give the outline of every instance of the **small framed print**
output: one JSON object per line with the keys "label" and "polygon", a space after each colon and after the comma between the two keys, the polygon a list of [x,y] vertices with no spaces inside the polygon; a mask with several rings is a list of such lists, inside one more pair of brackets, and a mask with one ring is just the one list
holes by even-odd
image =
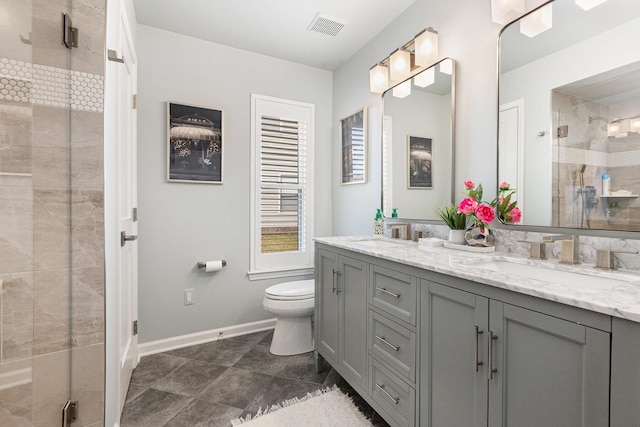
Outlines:
{"label": "small framed print", "polygon": [[367,108],[363,107],[350,115],[341,119],[341,151],[342,155],[341,180],[341,184],[357,184],[366,182],[367,128]]}
{"label": "small framed print", "polygon": [[409,189],[429,189],[433,188],[432,173],[433,151],[432,153],[432,138],[413,136],[407,136],[407,165],[408,177],[407,181]]}
{"label": "small framed print", "polygon": [[180,182],[222,184],[223,152],[223,111],[168,102],[167,104],[168,124],[167,181],[172,182]]}

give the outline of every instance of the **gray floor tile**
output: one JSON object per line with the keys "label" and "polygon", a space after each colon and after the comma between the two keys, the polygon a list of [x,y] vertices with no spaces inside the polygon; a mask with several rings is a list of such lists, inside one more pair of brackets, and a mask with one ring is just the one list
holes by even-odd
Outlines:
{"label": "gray floor tile", "polygon": [[257,345],[244,355],[234,366],[272,375],[295,379],[322,384],[328,375],[328,371],[321,373],[316,373],[314,369],[312,352],[290,356],[274,356],[269,352],[269,348],[265,346]]}
{"label": "gray floor tile", "polygon": [[232,366],[257,344],[258,340],[254,342],[242,340],[235,338],[231,339],[222,340],[202,345],[203,346],[202,350],[193,358],[195,359],[223,366]]}
{"label": "gray floor tile", "polygon": [[315,391],[320,388],[318,384],[289,379],[278,377],[274,377],[260,392],[251,402],[246,408],[245,412],[243,412],[243,416],[247,414],[255,414],[261,408],[265,409],[275,404],[278,404],[285,400],[291,399],[295,397],[304,397],[309,392]]}
{"label": "gray floor tile", "polygon": [[230,368],[196,360],[189,360],[183,365],[174,370],[170,374],[156,382],[153,387],[157,389],[186,396],[195,396],[201,392],[217,378]]}
{"label": "gray floor tile", "polygon": [[216,380],[207,387],[198,397],[198,399],[213,402],[244,409],[269,382],[272,378],[272,376],[233,367],[230,368]]}
{"label": "gray floor tile", "polygon": [[121,422],[121,427],[142,427],[161,426],[171,419],[185,407],[191,400],[190,398],[154,389],[148,389],[132,401],[125,405]]}
{"label": "gray floor tile", "polygon": [[141,394],[148,389],[148,387],[136,385],[136,384],[131,383],[129,386],[125,401],[125,404],[130,402],[136,398]]}
{"label": "gray floor tile", "polygon": [[163,426],[167,427],[230,427],[230,420],[238,417],[243,411],[240,409],[203,401],[195,399],[173,418]]}
{"label": "gray floor tile", "polygon": [[131,383],[143,386],[150,386],[160,379],[171,373],[172,371],[185,364],[188,360],[188,359],[183,358],[162,353],[143,357],[138,365],[134,370],[132,374]]}
{"label": "gray floor tile", "polygon": [[323,387],[331,387],[335,385],[343,391],[345,392],[353,390],[346,380],[343,379],[334,369],[330,367],[328,374],[325,379],[323,383]]}
{"label": "gray floor tile", "polygon": [[272,341],[273,335],[273,329],[271,332],[270,330],[267,334],[258,344],[261,345],[265,346],[270,347]]}

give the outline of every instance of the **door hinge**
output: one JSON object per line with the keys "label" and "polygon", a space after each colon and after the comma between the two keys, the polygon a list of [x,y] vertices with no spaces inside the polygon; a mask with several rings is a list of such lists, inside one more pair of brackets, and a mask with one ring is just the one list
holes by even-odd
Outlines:
{"label": "door hinge", "polygon": [[557,137],[560,138],[564,138],[568,137],[568,125],[564,125],[557,128]]}
{"label": "door hinge", "polygon": [[68,427],[73,422],[77,420],[78,414],[78,401],[74,401],[68,400],[62,408],[62,427]]}
{"label": "door hinge", "polygon": [[136,320],[134,321],[133,322],[133,334],[134,336],[138,334],[138,321]]}
{"label": "door hinge", "polygon": [[62,19],[63,29],[62,40],[63,44],[69,49],[76,47],[78,47],[78,29],[72,26],[71,17],[67,14],[62,13]]}
{"label": "door hinge", "polygon": [[132,97],[132,109],[137,109],[137,96],[135,93]]}
{"label": "door hinge", "polygon": [[133,222],[137,222],[138,218],[138,211],[137,207],[136,207],[132,209],[132,218]]}

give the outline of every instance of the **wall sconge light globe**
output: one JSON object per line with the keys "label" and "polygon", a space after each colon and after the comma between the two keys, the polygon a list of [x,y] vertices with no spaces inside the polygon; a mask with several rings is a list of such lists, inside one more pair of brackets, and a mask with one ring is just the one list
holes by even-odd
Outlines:
{"label": "wall sconge light globe", "polygon": [[374,93],[382,93],[388,89],[389,85],[388,66],[381,64],[377,64],[370,69],[370,91]]}
{"label": "wall sconge light globe", "polygon": [[630,131],[630,120],[617,119],[611,122],[607,125],[608,133],[608,137],[613,137],[620,138],[628,136],[628,132]]}
{"label": "wall sconge light globe", "polygon": [[451,75],[453,70],[452,71],[453,65],[451,59],[445,59],[440,63],[439,70],[441,73]]}
{"label": "wall sconge light globe", "polygon": [[416,65],[426,67],[430,66],[438,60],[438,33],[431,28],[427,28],[420,33],[415,37],[414,45],[415,63]]}
{"label": "wall sconge light globe", "polygon": [[607,1],[608,0],[575,0],[575,3],[583,9],[585,10],[589,10]]}
{"label": "wall sconge light globe", "polygon": [[520,32],[529,37],[534,37],[552,28],[553,12],[552,3],[540,8],[526,16],[520,21]]}
{"label": "wall sconge light globe", "polygon": [[423,71],[415,76],[413,80],[415,85],[423,88],[428,86],[434,83],[435,79],[435,67],[432,67]]}
{"label": "wall sconge light globe", "polygon": [[491,0],[492,21],[499,24],[504,25],[514,20],[524,14],[525,10],[525,0]]}
{"label": "wall sconge light globe", "polygon": [[630,119],[630,131],[633,132],[640,132],[640,117],[636,118]]}
{"label": "wall sconge light globe", "polygon": [[393,88],[393,96],[399,98],[403,98],[411,94],[411,80],[408,80],[398,85]]}
{"label": "wall sconge light globe", "polygon": [[411,52],[405,49],[398,49],[390,55],[390,79],[393,81],[402,81],[410,76],[411,66]]}

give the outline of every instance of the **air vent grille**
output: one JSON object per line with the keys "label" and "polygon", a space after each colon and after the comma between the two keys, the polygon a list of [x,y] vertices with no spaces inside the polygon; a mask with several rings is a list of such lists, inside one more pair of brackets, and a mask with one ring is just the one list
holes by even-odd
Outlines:
{"label": "air vent grille", "polygon": [[330,16],[318,13],[314,18],[307,30],[316,32],[330,36],[334,37],[343,29],[347,22]]}

